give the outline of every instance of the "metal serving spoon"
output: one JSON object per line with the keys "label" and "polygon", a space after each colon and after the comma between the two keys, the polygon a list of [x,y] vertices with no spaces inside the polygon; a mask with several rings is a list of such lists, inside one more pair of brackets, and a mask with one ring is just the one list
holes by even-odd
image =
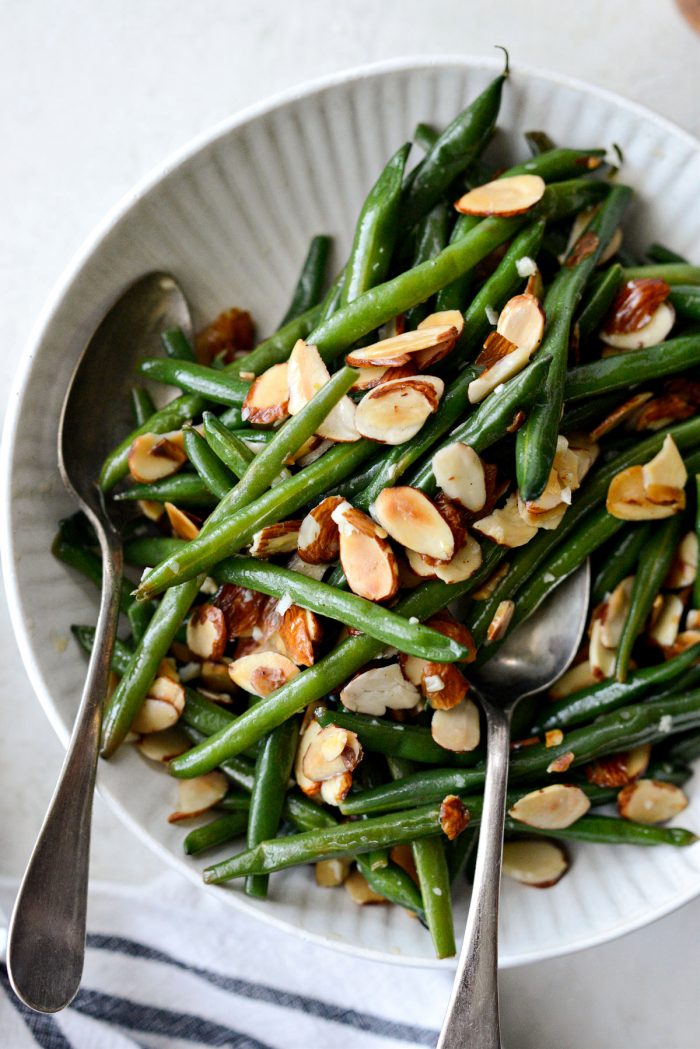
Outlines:
{"label": "metal serving spoon", "polygon": [[521,699],[546,688],[568,668],[578,648],[586,624],[590,583],[590,570],[588,562],[563,582],[534,615],[517,628],[475,678],[470,677],[486,715],[487,739],[487,760],[483,807],[472,895],[464,939],[452,992],[437,1049],[500,1049],[497,970],[498,956],[498,916],[511,720],[514,710]]}
{"label": "metal serving spoon", "polygon": [[134,425],[128,413],[135,365],[143,358],[160,352],[159,333],[177,325],[189,332],[190,320],[188,305],[173,276],[153,271],[132,284],[109,311],[81,354],[64,401],[58,431],[58,462],[63,480],[96,530],[103,558],[102,592],[95,641],[70,742],[57,785],[15,902],[8,935],[7,967],[13,990],[26,1005],[38,1011],[53,1012],[68,1006],[79,988],[84,960],[91,815],[102,715],[118,618],[123,559],[120,536],[108,514],[96,481],[104,458]]}

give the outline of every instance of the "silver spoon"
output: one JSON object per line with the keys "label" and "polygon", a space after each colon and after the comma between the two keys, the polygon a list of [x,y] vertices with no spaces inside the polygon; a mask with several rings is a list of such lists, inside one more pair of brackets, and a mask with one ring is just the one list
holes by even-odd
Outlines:
{"label": "silver spoon", "polygon": [[472,894],[465,934],[452,992],[438,1043],[438,1049],[500,1049],[497,970],[498,956],[498,916],[511,720],[514,710],[521,699],[546,688],[568,668],[579,646],[587,619],[590,570],[587,562],[561,584],[534,615],[517,628],[473,681],[486,716],[487,740],[487,760],[483,807]]}
{"label": "silver spoon", "polygon": [[134,425],[129,415],[130,391],[135,378],[134,367],[142,358],[160,352],[159,334],[175,325],[190,331],[188,304],[173,277],[153,271],[133,283],[108,312],[78,360],[62,409],[58,434],[58,462],[63,480],[96,530],[103,558],[102,592],[95,641],[70,742],[57,785],[15,902],[8,934],[7,966],[11,984],[18,997],[32,1009],[52,1013],[68,1005],[79,988],[84,960],[91,815],[102,714],[118,617],[123,560],[120,536],[108,514],[96,482],[104,458]]}

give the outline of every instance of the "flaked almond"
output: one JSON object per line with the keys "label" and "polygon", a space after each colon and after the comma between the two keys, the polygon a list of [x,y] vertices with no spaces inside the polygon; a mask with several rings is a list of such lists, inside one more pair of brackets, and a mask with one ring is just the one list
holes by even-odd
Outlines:
{"label": "flaked almond", "polygon": [[612,410],[590,433],[591,438],[596,441],[610,432],[641,409],[653,396],[652,392],[646,391],[634,395]]}
{"label": "flaked almond", "polygon": [[336,887],[342,885],[350,873],[350,869],[352,861],[350,857],[338,857],[319,861],[315,865],[315,880],[317,885],[321,887]]}
{"label": "flaked almond", "polygon": [[162,763],[166,763],[190,749],[192,745],[191,741],[179,727],[175,726],[159,732],[155,732],[144,736],[135,744],[140,753],[150,760]]}
{"label": "flaked almond", "polygon": [[678,589],[694,584],[696,578],[698,565],[698,538],[696,532],[690,530],[683,537],[675,553],[671,567],[664,583],[665,588]]}
{"label": "flaked almond", "polygon": [[294,763],[294,778],[300,790],[309,797],[314,797],[320,794],[321,785],[319,781],[311,780],[304,772],[304,762],[307,751],[313,742],[320,734],[322,730],[320,725],[313,716],[313,707],[308,707],[301,728]]}
{"label": "flaked almond", "polygon": [[175,440],[173,434],[163,435],[145,433],[136,438],[131,445],[128,456],[129,473],[134,480],[140,483],[149,483],[174,474],[188,459],[183,449]]}
{"label": "flaked almond", "polygon": [[537,534],[537,528],[523,520],[518,510],[518,499],[514,493],[508,499],[503,507],[495,510],[486,517],[480,519],[473,526],[475,530],[500,545],[515,548],[526,544]]}
{"label": "flaked almond", "polygon": [[597,251],[600,244],[600,239],[596,233],[591,230],[585,230],[577,239],[563,261],[563,267],[572,268],[578,265]]}
{"label": "flaked almond", "polygon": [[437,567],[443,568],[450,563],[444,563],[433,559],[430,563],[424,559],[422,555],[412,550],[406,550],[405,553],[410,571],[421,579],[433,579],[437,578]]}
{"label": "flaked almond", "polygon": [[298,666],[312,666],[315,661],[315,647],[322,638],[323,631],[320,619],[314,612],[293,604],[283,615],[279,630],[279,634],[283,643],[288,656]]}
{"label": "flaked almond", "polygon": [[165,512],[163,504],[152,500],[138,500],[137,503],[139,510],[148,520],[155,522],[159,521]]}
{"label": "flaked almond", "polygon": [[301,524],[301,520],[296,519],[281,522],[266,526],[253,535],[250,550],[252,556],[260,558],[267,558],[281,554],[296,551]]}
{"label": "flaked almond", "polygon": [[468,389],[468,401],[473,404],[481,402],[485,397],[501,385],[524,369],[530,360],[531,352],[526,347],[520,348],[516,347],[499,361],[485,371],[470,383]]}
{"label": "flaked almond", "polygon": [[673,645],[664,649],[664,655],[665,659],[669,659],[687,650],[687,649],[700,642],[700,629],[692,628],[680,632],[677,636]]}
{"label": "flaked almond", "polygon": [[688,477],[683,459],[671,435],[667,435],[659,452],[647,463],[642,466],[644,490],[647,496],[653,501],[665,501],[675,496],[668,494],[684,488]]}
{"label": "flaked almond", "polygon": [[226,776],[218,771],[213,771],[206,774],[189,779],[183,779],[178,782],[178,808],[168,816],[168,822],[173,823],[198,816],[212,808],[226,796],[229,784]]}
{"label": "flaked almond", "polygon": [[610,649],[616,649],[619,643],[629,610],[632,591],[634,584],[634,576],[627,576],[614,589],[604,604],[601,617],[600,638],[603,645]]}
{"label": "flaked almond", "polygon": [[359,870],[355,869],[348,876],[344,881],[343,886],[355,903],[359,905],[383,904],[388,902],[385,898],[375,891],[368,883],[365,878]]}
{"label": "flaked almond", "polygon": [[649,763],[651,752],[651,745],[643,744],[629,750],[601,757],[584,767],[584,772],[589,783],[597,786],[610,787],[620,787],[625,786],[643,775]]}
{"label": "flaked almond", "polygon": [[687,631],[696,631],[700,630],[700,610],[691,608],[687,613],[685,626]]}
{"label": "flaked almond", "polygon": [[376,387],[382,383],[415,375],[419,371],[418,353],[407,364],[395,367],[387,366],[364,366],[358,370],[358,377],[351,387],[351,391],[366,392]]}
{"label": "flaked almond", "polygon": [[288,385],[288,363],[284,362],[270,367],[253,381],[244,400],[241,410],[241,418],[255,425],[271,425],[288,417],[289,390]]}
{"label": "flaked almond", "polygon": [[538,348],[541,343],[544,331],[545,321],[545,313],[537,298],[526,293],[517,295],[508,300],[500,313],[496,329],[497,333],[507,339],[517,347],[521,349],[528,349],[531,354]]}
{"label": "flaked almond", "polygon": [[607,335],[631,334],[643,329],[650,321],[660,306],[667,300],[670,293],[670,288],[666,281],[656,278],[644,278],[627,281],[617,294],[603,327],[603,338]]}
{"label": "flaked almond", "polygon": [[422,679],[423,671],[428,661],[419,657],[400,652],[399,658],[399,662],[402,672],[406,679],[418,688],[420,687]]}
{"label": "flaked almond", "polygon": [[197,360],[203,364],[208,365],[217,357],[227,363],[231,362],[240,353],[249,351],[253,348],[255,331],[252,319],[248,312],[239,308],[233,307],[223,311],[208,325],[197,334],[195,343]]}
{"label": "flaked almond", "polygon": [[507,575],[510,569],[509,563],[503,561],[494,571],[482,585],[472,592],[472,599],[478,601],[484,601],[489,599],[493,594],[498,586]]}
{"label": "flaked almond", "polygon": [[619,351],[640,349],[656,345],[664,341],[669,334],[675,322],[675,309],[668,301],[658,307],[644,326],[634,331],[627,333],[610,333],[604,330],[600,334],[601,339],[608,346]]}
{"label": "flaked almond", "polygon": [[551,687],[548,694],[550,699],[554,701],[565,698],[577,691],[591,686],[599,680],[594,673],[588,660],[586,660],[573,666],[560,677]]}
{"label": "flaked almond", "polygon": [[261,593],[242,587],[226,583],[221,586],[214,597],[212,603],[222,610],[226,624],[228,639],[233,640],[240,637],[250,637],[261,619],[267,598]]}
{"label": "flaked almond", "polygon": [[184,709],[185,701],[185,694],[182,685],[168,676],[162,674],[154,679],[149,688],[148,693],[131,726],[133,731],[144,735],[170,728],[177,722]]}
{"label": "flaked almond", "polygon": [[675,392],[655,397],[641,408],[630,421],[630,428],[638,431],[647,430],[656,431],[693,416],[697,410],[697,405],[692,397],[688,398],[683,393]]}
{"label": "flaked almond", "polygon": [[564,739],[564,735],[561,729],[554,729],[546,732],[545,735],[545,747],[548,749],[552,747],[560,746]]}
{"label": "flaked almond", "polygon": [[422,669],[421,680],[421,689],[423,696],[430,704],[434,710],[449,710],[455,707],[467,696],[469,685],[464,676],[455,664],[441,663],[426,661]]}
{"label": "flaked almond", "polygon": [[382,716],[387,710],[405,710],[415,708],[420,701],[420,694],[416,686],[406,679],[397,663],[392,664],[364,671],[352,679],[340,692],[340,700],[349,710],[376,716]]}
{"label": "flaked almond", "polygon": [[597,681],[610,677],[614,672],[616,657],[616,650],[606,647],[602,641],[603,621],[596,617],[591,624],[589,640],[589,662],[591,670]]}
{"label": "flaked almond", "polygon": [[509,810],[509,815],[520,822],[536,828],[554,830],[568,827],[586,813],[590,807],[590,801],[581,788],[571,784],[561,784],[557,783],[531,792],[520,798]]}
{"label": "flaked almond", "polygon": [[678,635],[684,610],[684,604],[680,597],[674,594],[668,594],[663,597],[661,607],[652,628],[648,632],[649,639],[663,648],[674,644]]}
{"label": "flaked almond", "polygon": [[355,419],[355,424],[360,434],[365,438],[390,445],[399,445],[411,439],[421,428],[430,415],[436,411],[444,390],[444,382],[435,376],[421,375],[402,379],[395,379],[382,383],[367,393],[358,404]]}
{"label": "flaked almond", "polygon": [[223,611],[218,607],[208,602],[194,608],[187,625],[187,645],[193,653],[203,659],[216,661],[220,660],[224,653],[227,640],[227,633],[225,617]]}
{"label": "flaked almond", "polygon": [[618,795],[617,804],[620,817],[646,824],[656,824],[668,821],[685,809],[689,803],[686,795],[678,786],[664,781],[641,779],[623,788]]}
{"label": "flaked almond", "polygon": [[265,696],[279,688],[298,674],[299,670],[289,658],[277,652],[259,652],[236,659],[229,666],[229,673],[232,681],[247,692],[260,696]]}
{"label": "flaked almond", "polygon": [[522,174],[499,179],[472,189],[457,200],[454,206],[459,213],[483,217],[494,215],[504,217],[519,215],[528,211],[540,201],[545,191],[544,179],[536,175]]}
{"label": "flaked almond", "polygon": [[325,804],[336,806],[340,806],[349,793],[352,786],[352,773],[348,771],[321,782],[320,797]]}
{"label": "flaked almond", "polygon": [[165,502],[164,507],[170,523],[174,536],[181,539],[189,541],[196,538],[199,534],[200,529],[190,515],[180,509],[170,502]]}
{"label": "flaked almond", "polygon": [[469,446],[461,442],[455,442],[438,450],[433,457],[432,466],[437,484],[449,498],[456,500],[467,509],[474,512],[482,510],[486,502],[486,484],[484,466],[478,454]]}
{"label": "flaked almond", "polygon": [[485,371],[492,367],[516,349],[516,344],[501,334],[494,330],[489,333],[484,341],[482,349],[475,360],[476,366],[480,367]]}
{"label": "flaked almond", "polygon": [[230,693],[232,690],[232,682],[228,670],[229,662],[224,661],[218,662],[206,659],[201,663],[200,674],[200,679],[203,686],[210,691],[217,693]]}
{"label": "flaked almond", "polygon": [[572,751],[568,751],[559,755],[547,766],[546,771],[549,774],[563,774],[570,768],[574,761],[576,754]]}
{"label": "flaked almond", "polygon": [[320,582],[330,566],[324,563],[320,564],[310,563],[300,558],[297,552],[288,561],[286,567],[290,570]]}
{"label": "flaked almond", "polygon": [[[288,362],[288,387],[289,393],[288,410],[291,415],[296,415],[330,379],[330,374],[316,347],[308,344],[300,339],[294,346]],[[355,405],[348,396],[343,396],[331,410],[317,430],[316,434],[335,442],[355,442],[360,436],[355,425]]]}
{"label": "flaked almond", "polygon": [[395,555],[385,537],[387,533],[366,515],[343,501],[332,513],[332,518],[339,527],[340,539],[340,560],[350,588],[354,593],[373,601],[384,601],[394,596],[398,588],[398,566]]}
{"label": "flaked almond", "polygon": [[383,489],[372,507],[373,516],[391,537],[408,549],[442,561],[449,561],[455,553],[455,544],[451,529],[433,502],[419,490],[408,486]]}
{"label": "flaked almond", "polygon": [[502,872],[521,884],[537,888],[546,888],[554,886],[568,870],[570,865],[568,857],[563,847],[558,843],[545,840],[523,840],[504,842]]}
{"label": "flaked almond", "polygon": [[[577,214],[571,228],[566,248],[559,260],[562,265],[570,254],[577,243],[585,232],[592,218],[599,211],[599,204],[585,209]],[[601,252],[597,265],[600,266],[611,259],[619,250],[623,241],[623,234],[621,228],[617,227],[606,245]],[[590,237],[587,242],[590,246]]]}
{"label": "flaked almond", "polygon": [[321,782],[354,770],[362,758],[363,753],[357,735],[353,732],[335,725],[327,725],[311,739],[303,758],[302,768],[305,776],[311,780]]}
{"label": "flaked almond", "polygon": [[454,795],[446,795],[440,805],[439,818],[440,826],[443,832],[450,841],[455,840],[469,824],[469,813],[460,798]]}
{"label": "flaked almond", "polygon": [[468,655],[459,661],[467,663],[473,662],[476,657],[476,647],[470,630],[465,626],[457,621],[447,609],[443,609],[425,621],[425,625],[461,644],[468,651]]}
{"label": "flaked almond", "polygon": [[504,600],[499,603],[493,618],[487,629],[486,644],[501,640],[505,635],[512,619],[515,609],[515,603],[511,600]]}
{"label": "flaked almond", "polygon": [[310,511],[302,521],[299,530],[297,552],[304,561],[314,564],[328,564],[338,559],[340,547],[339,529],[332,517],[333,511],[346,501],[338,496],[332,496],[325,499]]}
{"label": "flaked almond", "polygon": [[431,721],[431,734],[434,741],[440,746],[450,751],[459,753],[474,750],[480,743],[480,724],[479,711],[475,703],[471,699],[467,698],[450,709],[438,709],[434,710]]}
{"label": "flaked almond", "polygon": [[461,330],[456,327],[450,312],[450,322],[442,324],[421,325],[415,330],[402,333],[361,348],[357,348],[347,355],[346,361],[349,366],[361,368],[381,366],[394,367],[410,364],[412,356],[421,353],[425,354],[440,348],[440,355],[433,358],[437,360],[447,354],[454,345]]}
{"label": "flaked almond", "polygon": [[687,478],[685,466],[672,437],[668,434],[659,453],[644,466],[632,466],[616,474],[609,485],[605,507],[612,516],[625,520],[648,520],[666,518],[685,508],[685,495],[684,488]]}
{"label": "flaked almond", "polygon": [[[462,582],[470,578],[481,566],[483,557],[480,545],[472,536],[466,535],[466,539],[448,562],[436,562],[434,569],[435,576],[445,583],[450,584]],[[413,555],[409,551],[409,558]],[[422,555],[414,555],[420,558]]]}
{"label": "flaked almond", "polygon": [[420,369],[425,370],[442,359],[449,354],[464,331],[464,316],[460,310],[449,310],[432,313],[417,325],[418,330],[422,330],[447,326],[454,328],[456,333],[454,340],[444,339],[436,345],[416,353],[413,358]]}

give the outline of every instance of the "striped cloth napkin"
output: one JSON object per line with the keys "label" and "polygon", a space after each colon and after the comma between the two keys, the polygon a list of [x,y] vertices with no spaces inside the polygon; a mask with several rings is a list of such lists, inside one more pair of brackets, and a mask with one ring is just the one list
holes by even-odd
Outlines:
{"label": "striped cloth napkin", "polygon": [[[138,888],[95,882],[91,888],[88,916],[88,945],[82,989],[69,1009],[48,1017],[25,1008],[11,992],[4,965],[0,965],[0,1046],[4,1049],[136,1049],[196,1049],[215,1046],[236,1049],[393,1049],[434,1045],[451,984],[449,972],[411,969],[357,959],[303,941],[245,915],[227,909],[171,871]],[[0,880],[0,907],[9,915],[17,883]]]}

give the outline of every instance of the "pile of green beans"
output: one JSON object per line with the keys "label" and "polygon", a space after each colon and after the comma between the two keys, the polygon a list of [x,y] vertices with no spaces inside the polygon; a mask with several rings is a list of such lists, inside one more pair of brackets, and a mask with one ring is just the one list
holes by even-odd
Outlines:
{"label": "pile of green beans", "polygon": [[[609,177],[603,150],[557,147],[543,131],[525,135],[532,157],[496,171],[483,153],[495,130],[510,71],[505,70],[442,131],[421,123],[413,136],[424,155],[414,165],[410,141],[400,146],[380,171],[360,210],[345,265],[329,280],[330,236],[313,236],[278,329],[252,350],[201,364],[189,338],[179,328],[162,333],[163,356],[143,360],[131,396],[133,429],[105,460],[98,482],[106,497],[143,512],[124,528],[124,555],[128,573],[119,597],[124,629],[111,656],[116,683],[104,709],[101,754],[109,759],[128,738],[135,719],[168,677],[178,744],[167,770],[178,781],[214,774],[225,795],[183,839],[187,855],[213,854],[203,880],[214,884],[241,877],[250,896],[275,895],[269,876],[291,866],[338,859],[340,872],[353,865],[372,891],[419,917],[441,958],[455,953],[450,885],[460,882],[477,838],[487,757],[483,741],[462,752],[438,743],[428,678],[438,673],[469,678],[569,574],[590,558],[593,569],[590,615],[604,621],[622,581],[634,576],[605,678],[586,637],[579,654],[596,680],[557,700],[535,696],[518,718],[509,775],[509,808],[524,794],[555,783],[575,784],[596,808],[616,803],[619,788],[588,782],[591,763],[643,745],[654,748],[645,775],[680,790],[700,753],[700,634],[689,612],[700,609],[700,574],[687,565],[678,586],[680,542],[693,554],[688,532],[700,537],[700,418],[694,410],[700,361],[700,268],[660,244],[650,246],[643,265],[630,267],[624,249],[607,258],[633,191]],[[387,535],[396,582],[391,598],[378,603],[352,592],[337,552],[313,568],[293,552],[300,521],[328,497],[340,497],[371,517],[381,493],[395,487],[416,489],[448,518],[457,545],[468,534],[480,544],[472,575],[454,584],[409,572],[400,544]],[[464,324],[448,355],[425,368],[445,383],[438,405],[411,438],[392,447],[367,438],[321,445],[317,434],[331,411],[364,396],[354,388],[363,371],[345,365],[346,353],[417,326],[431,313],[461,312]],[[605,434],[591,452],[591,470],[562,502],[570,502],[556,527],[543,526],[518,549],[484,538],[475,524],[517,491],[521,505],[547,496],[561,434],[581,448],[591,431]],[[485,368],[482,350],[504,305],[524,293],[542,298],[545,332],[530,361],[473,406],[469,387]],[[305,405],[271,426],[246,422],[253,379],[287,362],[299,338],[316,347],[330,378],[312,382]],[[689,482],[667,515],[636,510],[623,520],[607,502],[610,484],[626,470],[637,479],[670,438],[683,459]],[[603,352],[611,318],[634,282],[651,278],[663,287],[677,319],[664,342],[621,352]],[[697,840],[691,830],[646,824],[594,811],[561,829],[536,832],[570,842],[686,846]],[[424,674],[413,709],[370,714],[343,704],[345,686],[355,675],[398,662],[409,682]],[[468,512],[440,491],[432,461],[437,452],[459,442],[487,460],[487,508]],[[520,213],[456,214],[453,202],[475,186],[524,175],[544,180],[540,200]],[[52,548],[57,559],[99,588],[103,572],[96,539],[85,518],[63,520]],[[300,744],[319,735],[342,742],[343,771],[333,805],[322,782],[309,781]],[[133,442],[145,434],[164,435],[183,452],[148,483],[129,460]],[[641,416],[614,416],[636,388],[661,401],[659,428],[637,432]],[[681,597],[683,619],[668,645],[650,641],[656,614],[671,593]],[[259,655],[270,682],[243,691],[232,680],[244,655]],[[269,557],[253,557],[245,550],[262,531],[292,538]],[[158,410],[142,379],[178,387],[180,395]],[[488,631],[505,602],[512,603],[505,639]],[[217,637],[207,656],[198,647],[203,613]],[[72,627],[78,646],[90,652],[95,628]],[[583,234],[557,259],[573,223],[584,214]],[[530,829],[508,816],[505,834],[516,837]],[[305,630],[312,655],[294,655]],[[422,371],[412,356],[400,377]],[[188,513],[196,535],[175,526]]]}

